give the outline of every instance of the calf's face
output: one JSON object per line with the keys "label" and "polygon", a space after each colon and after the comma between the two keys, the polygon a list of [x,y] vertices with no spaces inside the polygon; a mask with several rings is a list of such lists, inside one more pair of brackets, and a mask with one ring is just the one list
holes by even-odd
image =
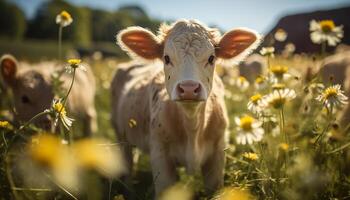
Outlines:
{"label": "calf's face", "polygon": [[[1,73],[4,80],[7,85],[12,89],[13,93],[15,107],[16,113],[16,118],[21,121],[27,121],[37,114],[45,110],[46,109],[50,108],[51,103],[54,95],[52,89],[50,82],[46,78],[43,73],[29,68],[19,70],[17,61],[14,57],[9,55],[6,55],[1,58],[0,62],[1,68]],[[36,124],[44,128],[49,125],[49,120],[45,117],[37,119]]]}
{"label": "calf's face", "polygon": [[149,60],[159,59],[163,61],[164,65],[165,82],[166,88],[171,100],[176,101],[185,101],[198,102],[207,100],[211,91],[212,87],[215,67],[215,63],[218,59],[228,61],[237,61],[236,59],[247,54],[259,44],[259,36],[255,32],[245,29],[237,29],[229,31],[221,37],[219,32],[215,29],[211,29],[195,21],[181,20],[169,26],[164,25],[160,28],[158,37],[146,29],[138,27],[130,27],[120,32],[117,37],[119,45],[132,56],[140,57]]}

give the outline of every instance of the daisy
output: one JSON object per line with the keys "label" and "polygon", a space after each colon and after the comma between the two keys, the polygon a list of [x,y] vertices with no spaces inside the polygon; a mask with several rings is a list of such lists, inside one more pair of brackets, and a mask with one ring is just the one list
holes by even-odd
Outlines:
{"label": "daisy", "polygon": [[250,100],[247,105],[248,110],[249,110],[254,113],[256,114],[260,112],[262,110],[260,106],[261,98],[262,100],[262,95],[258,93],[250,97]]}
{"label": "daisy", "polygon": [[259,121],[250,116],[247,115],[240,118],[238,117],[234,118],[237,125],[237,131],[236,142],[239,144],[244,144],[242,145],[249,144],[262,140],[264,132],[264,128],[261,128],[262,122]]}
{"label": "daisy", "polygon": [[269,94],[264,96],[261,101],[261,106],[264,107],[272,107],[276,109],[278,109],[283,108],[284,104],[288,101],[289,101],[295,98],[296,96],[296,94],[294,90],[292,89],[284,88],[284,85],[280,84],[278,84],[271,94]]}
{"label": "daisy", "polygon": [[340,107],[343,105],[347,104],[348,97],[344,95],[344,90],[343,92],[340,88],[342,87],[338,84],[329,87],[324,90],[323,91],[320,95],[316,97],[316,100],[320,101],[327,109],[330,109],[334,107]]}
{"label": "daisy", "polygon": [[272,77],[271,81],[274,83],[275,83],[279,82],[284,81],[291,77],[291,75],[287,73],[288,71],[288,67],[286,66],[276,65],[278,66],[272,66],[270,69],[271,74],[272,72]]}
{"label": "daisy", "polygon": [[62,27],[65,27],[70,25],[73,21],[72,17],[71,16],[67,11],[62,11],[61,13],[56,16],[56,24],[58,24]]}
{"label": "daisy", "polygon": [[310,28],[309,28],[311,32],[310,36],[313,43],[318,44],[320,44],[326,42],[331,46],[336,46],[337,43],[339,43],[341,38],[343,38],[343,26],[335,26],[335,25],[334,21],[330,20],[324,20],[320,21],[312,20],[310,23]]}
{"label": "daisy", "polygon": [[283,29],[279,28],[281,29],[279,29],[275,32],[274,37],[277,41],[282,42],[284,42],[287,38],[287,32]]}
{"label": "daisy", "polygon": [[79,59],[70,59],[67,61],[69,64],[66,68],[67,73],[71,73],[73,70],[78,69],[82,70],[83,71],[87,71],[85,67],[82,65],[81,64],[81,60]]}
{"label": "daisy", "polygon": [[261,90],[265,88],[266,88],[267,84],[266,82],[266,78],[265,78],[262,76],[258,76],[255,80],[254,85],[257,90]]}
{"label": "daisy", "polygon": [[263,56],[274,57],[275,48],[273,47],[264,47],[260,50],[260,54]]}
{"label": "daisy", "polygon": [[241,76],[239,76],[235,81],[235,85],[242,91],[246,91],[244,90],[248,89],[249,85],[249,83],[245,77]]}
{"label": "daisy", "polygon": [[[52,109],[55,114],[59,116],[59,118],[65,127],[66,128],[69,130],[69,127],[71,127],[74,120],[74,119],[67,117],[65,108],[63,104],[62,104],[60,100],[54,100],[52,104]],[[56,119],[55,125],[57,124],[57,120]]]}

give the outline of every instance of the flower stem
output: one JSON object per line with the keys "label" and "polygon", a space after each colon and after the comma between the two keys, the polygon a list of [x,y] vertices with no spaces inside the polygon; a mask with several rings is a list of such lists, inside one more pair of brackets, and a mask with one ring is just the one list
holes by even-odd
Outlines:
{"label": "flower stem", "polygon": [[331,106],[329,110],[327,108],[328,114],[328,121],[327,125],[323,130],[321,133],[322,134],[319,134],[315,141],[315,144],[319,144],[317,143],[322,139],[324,135],[327,131],[331,125],[332,123],[332,122],[333,106]]}
{"label": "flower stem", "polygon": [[22,126],[17,130],[20,131],[24,129],[25,128],[30,124],[36,119],[42,116],[43,115],[50,113],[46,110],[37,114],[28,121]]}
{"label": "flower stem", "polygon": [[62,49],[62,33],[63,27],[61,26],[59,26],[58,39],[58,60],[61,61],[61,57],[62,51],[61,53]]}
{"label": "flower stem", "polygon": [[68,97],[71,91],[75,80],[75,76],[76,68],[73,68],[72,82],[71,83],[68,91],[66,95],[63,100],[64,101],[63,104],[63,108],[62,106],[61,111],[65,106],[67,102]]}
{"label": "flower stem", "polygon": [[322,44],[321,49],[321,56],[324,57],[326,53],[326,42],[322,42],[321,46]]}
{"label": "flower stem", "polygon": [[[58,118],[59,116],[60,118],[61,113],[65,107],[67,102],[68,97],[71,91],[75,80],[75,76],[76,68],[73,68],[72,80],[70,86],[66,95],[63,99],[63,101],[62,106],[60,110],[56,116],[55,122]],[[56,125],[54,128],[54,132],[56,132],[57,124]]]}
{"label": "flower stem", "polygon": [[284,111],[283,106],[280,110],[279,116],[280,120],[280,133],[284,135],[285,142],[288,144],[289,144],[289,140],[287,135],[284,130],[285,124],[285,122]]}

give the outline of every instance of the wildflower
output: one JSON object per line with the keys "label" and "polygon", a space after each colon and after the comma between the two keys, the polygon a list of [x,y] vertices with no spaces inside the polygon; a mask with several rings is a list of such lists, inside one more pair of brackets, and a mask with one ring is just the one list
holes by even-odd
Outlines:
{"label": "wildflower", "polygon": [[[69,127],[71,127],[74,120],[74,119],[67,117],[65,108],[63,104],[62,104],[60,100],[54,100],[52,104],[52,109],[55,114],[58,115],[59,118],[65,127],[69,130]],[[55,125],[57,122],[56,120]]]}
{"label": "wildflower", "polygon": [[44,133],[33,137],[31,142],[28,146],[28,150],[30,158],[36,163],[40,166],[48,168],[53,174],[56,180],[65,187],[72,188],[76,187],[78,182],[76,167],[74,160],[71,155],[67,146],[63,145],[58,137],[53,136],[53,134]]}
{"label": "wildflower", "polygon": [[271,86],[273,90],[280,90],[286,88],[285,84],[277,83],[275,84],[274,84]]}
{"label": "wildflower", "polygon": [[331,46],[335,46],[338,42],[339,43],[341,38],[343,38],[343,26],[336,26],[333,20],[324,20],[320,21],[312,20],[310,23],[310,28],[309,28],[311,32],[310,36],[313,43],[318,44],[320,44],[326,42]]}
{"label": "wildflower", "polygon": [[65,27],[70,25],[73,21],[72,17],[71,16],[67,11],[62,11],[61,13],[56,16],[56,24],[58,24],[62,27]]}
{"label": "wildflower", "polygon": [[247,105],[248,110],[249,110],[254,113],[259,113],[261,111],[260,102],[262,98],[262,95],[258,93],[250,97],[250,100]]}
{"label": "wildflower", "polygon": [[11,130],[13,129],[13,126],[7,121],[0,121],[0,129],[4,129]]}
{"label": "wildflower", "polygon": [[79,166],[88,169],[95,169],[102,174],[108,177],[114,177],[118,175],[124,171],[124,164],[119,151],[115,148],[111,148],[106,141],[97,139],[84,139],[74,143],[72,147],[73,152],[77,162]]}
{"label": "wildflower", "polygon": [[192,199],[193,194],[192,193],[185,185],[177,184],[173,186],[164,191],[164,192],[160,199],[163,200],[177,200],[179,199],[184,200],[188,200]]}
{"label": "wildflower", "polygon": [[249,83],[245,77],[241,76],[240,76],[236,79],[235,84],[241,91],[246,91],[244,90],[248,89],[249,85]]}
{"label": "wildflower", "polygon": [[274,57],[274,53],[275,49],[274,47],[264,47],[260,50],[260,54],[264,56],[273,57]]}
{"label": "wildflower", "polygon": [[130,118],[128,124],[130,128],[133,128],[137,126],[137,123],[135,119],[131,118],[131,120]]}
{"label": "wildflower", "polygon": [[295,52],[296,48],[294,44],[292,43],[287,43],[284,48],[284,52],[288,54],[291,54]]}
{"label": "wildflower", "polygon": [[348,97],[344,95],[344,90],[343,92],[340,88],[342,87],[338,84],[329,87],[324,90],[323,91],[320,95],[316,97],[316,100],[320,101],[328,110],[334,107],[339,107],[343,105],[347,104]]}
{"label": "wildflower", "polygon": [[278,28],[274,35],[274,37],[277,41],[282,42],[284,42],[287,38],[287,32],[283,29],[280,28],[279,30]]}
{"label": "wildflower", "polygon": [[286,143],[280,143],[279,146],[280,149],[284,151],[288,151],[289,147],[290,146]]}
{"label": "wildflower", "polygon": [[291,75],[286,72],[288,72],[288,68],[287,66],[275,65],[277,66],[272,66],[270,69],[271,72],[273,76],[272,78],[272,82],[280,82],[285,80],[291,77]]}
{"label": "wildflower", "polygon": [[32,143],[30,147],[30,153],[31,157],[42,165],[51,167],[58,164],[62,161],[60,156],[62,148],[62,145],[59,139],[53,135],[44,133],[45,134],[39,134],[39,135],[32,138]]}
{"label": "wildflower", "polygon": [[264,107],[268,107],[270,106],[276,109],[281,109],[287,101],[294,99],[296,96],[296,94],[294,90],[292,89],[285,88],[283,89],[277,89],[273,90],[273,92],[269,94],[264,96],[261,102],[261,106]]}
{"label": "wildflower", "polygon": [[254,85],[256,89],[261,90],[265,88],[266,88],[267,84],[266,83],[266,79],[262,76],[258,76],[255,80],[255,81]]}
{"label": "wildflower", "polygon": [[213,199],[216,200],[251,200],[255,198],[249,193],[249,191],[243,189],[231,187],[227,187],[229,188],[225,188]]}
{"label": "wildflower", "polygon": [[264,129],[262,127],[261,129],[262,122],[259,121],[250,116],[247,115],[240,118],[236,117],[235,120],[236,124],[238,125],[237,129],[237,133],[236,142],[239,144],[243,144],[243,145],[247,144],[251,144],[255,141],[261,141],[264,133]]}
{"label": "wildflower", "polygon": [[81,64],[81,60],[79,59],[70,59],[68,60],[69,66],[66,67],[66,69],[67,73],[71,73],[74,69],[81,69],[83,71],[87,71],[85,67],[82,65]]}
{"label": "wildflower", "polygon": [[249,160],[255,161],[255,160],[259,159],[259,156],[255,153],[249,152],[245,152],[243,155],[243,157]]}

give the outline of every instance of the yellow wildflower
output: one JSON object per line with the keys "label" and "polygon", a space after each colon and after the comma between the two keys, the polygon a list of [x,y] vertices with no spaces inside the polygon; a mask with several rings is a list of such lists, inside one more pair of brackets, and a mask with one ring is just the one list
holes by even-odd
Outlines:
{"label": "yellow wildflower", "polygon": [[245,152],[243,155],[243,157],[249,160],[255,161],[255,160],[259,159],[259,156],[255,153],[249,152]]}

